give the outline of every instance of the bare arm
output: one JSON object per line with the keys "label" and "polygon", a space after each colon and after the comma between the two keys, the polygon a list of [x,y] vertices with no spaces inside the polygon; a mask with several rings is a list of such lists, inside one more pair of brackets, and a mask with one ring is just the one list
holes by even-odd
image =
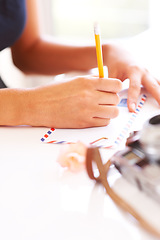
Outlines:
{"label": "bare arm", "polygon": [[[118,108],[115,106],[118,104],[119,100],[117,93],[121,90],[121,82],[117,79],[99,79],[98,77],[86,76],[81,77],[76,77],[72,79],[68,79],[68,82],[57,84],[53,84],[30,89],[0,89],[0,102],[2,106],[0,109],[0,125],[21,125],[42,126],[60,128],[81,128],[97,126],[104,126],[109,124],[110,120],[118,115]],[[28,73],[54,74],[72,70],[85,70],[96,66],[96,52],[95,47],[91,46],[81,47],[74,47],[55,43],[42,40],[39,30],[36,14],[36,6],[34,0],[27,0],[28,17],[26,27],[21,37],[12,47],[13,60],[18,67],[25,72]]]}
{"label": "bare arm", "polygon": [[121,84],[120,80],[114,79],[101,79],[89,76],[79,77],[71,79],[67,82],[58,84],[52,84],[41,87],[23,90],[21,89],[0,89],[0,125],[11,125],[9,126],[21,125],[42,126],[60,128],[82,128],[108,125],[111,119],[118,115],[118,108],[115,106],[119,103],[119,98],[117,94],[121,89]]}
{"label": "bare arm", "polygon": [[96,53],[95,46],[74,46],[62,44],[57,43],[53,37],[52,40],[48,40],[43,36],[41,34],[39,27],[37,8],[35,0],[27,0],[27,21],[26,26],[22,35],[18,41],[12,46],[12,54],[15,65],[24,72],[28,73],[47,74],[52,74],[50,75],[58,74],[69,71],[73,70],[88,70],[97,66],[96,59]]}
{"label": "bare arm", "polygon": [[[60,44],[56,43],[54,40],[48,41],[42,37],[39,29],[37,9],[35,0],[27,0],[27,23],[24,31],[22,35],[18,41],[12,47],[13,60],[18,68],[27,73],[50,74],[58,74],[69,71],[80,70],[88,70],[92,68],[97,66],[95,46],[72,46]],[[113,78],[117,78],[123,81],[127,78],[130,78],[130,83],[128,101],[128,107],[130,111],[134,111],[137,103],[137,101],[140,91],[141,83],[148,90],[157,101],[160,105],[160,81],[152,76],[145,68],[141,66],[124,50],[112,44],[104,44],[103,47],[104,64],[108,66],[109,72],[109,77]]]}

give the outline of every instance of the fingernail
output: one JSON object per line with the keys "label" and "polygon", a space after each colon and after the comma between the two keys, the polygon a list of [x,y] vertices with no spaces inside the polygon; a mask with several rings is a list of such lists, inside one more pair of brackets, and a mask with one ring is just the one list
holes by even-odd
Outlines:
{"label": "fingernail", "polygon": [[130,111],[134,112],[136,108],[136,104],[135,103],[131,103],[130,106]]}

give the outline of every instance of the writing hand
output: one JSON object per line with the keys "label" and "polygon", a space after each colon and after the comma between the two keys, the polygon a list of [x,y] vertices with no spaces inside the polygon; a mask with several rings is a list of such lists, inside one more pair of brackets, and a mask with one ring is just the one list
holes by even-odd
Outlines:
{"label": "writing hand", "polygon": [[120,80],[116,79],[111,79],[105,78],[101,79],[97,77],[89,76],[85,76],[83,77],[76,77],[66,82],[57,84],[53,84],[28,90],[29,91],[28,95],[29,99],[26,104],[30,103],[30,107],[26,107],[26,114],[29,121],[30,125],[35,126],[43,126],[59,128],[82,128],[91,127],[104,126],[109,124],[110,120],[118,115],[118,109],[116,105],[119,103],[119,98],[117,93],[122,89],[122,84]]}

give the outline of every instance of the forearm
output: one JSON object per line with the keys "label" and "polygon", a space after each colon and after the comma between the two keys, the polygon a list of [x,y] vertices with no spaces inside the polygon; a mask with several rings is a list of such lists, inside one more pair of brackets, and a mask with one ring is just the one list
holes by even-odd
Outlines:
{"label": "forearm", "polygon": [[[34,74],[55,75],[71,71],[86,71],[91,69],[97,67],[96,49],[95,45],[76,46],[72,45],[60,44],[56,42],[45,39],[39,39],[27,48],[20,44],[15,44],[12,48],[12,52],[13,60],[15,64],[19,69],[28,74]],[[134,64],[132,56],[126,51],[116,44],[104,43],[102,47],[104,65],[109,68],[109,75],[112,77],[117,77],[122,80],[124,76],[116,72],[118,70],[114,67],[116,62],[122,64],[124,62],[128,64],[128,67],[130,64]]]}
{"label": "forearm", "polygon": [[97,66],[96,53],[95,45],[91,46],[73,46],[55,43],[50,41],[44,40],[39,40],[37,43],[28,49],[22,51],[17,49],[13,47],[12,50],[13,60],[16,66],[24,72],[28,73],[32,73],[50,75],[60,74],[65,72],[72,71],[85,71]]}
{"label": "forearm", "polygon": [[24,124],[25,112],[25,100],[24,96],[25,94],[25,90],[11,89],[0,89],[0,125],[9,125],[11,126],[22,125]]}
{"label": "forearm", "polygon": [[105,79],[107,78],[100,79],[97,77],[77,77],[63,83],[46,85],[46,86],[22,90],[23,89],[6,89],[0,90],[0,125],[8,125],[13,126],[20,125],[41,126],[59,128],[81,128],[101,126],[105,126],[109,124],[110,120],[118,115],[118,108],[115,106],[119,103],[119,98],[117,94],[121,89],[121,82],[116,79]]}

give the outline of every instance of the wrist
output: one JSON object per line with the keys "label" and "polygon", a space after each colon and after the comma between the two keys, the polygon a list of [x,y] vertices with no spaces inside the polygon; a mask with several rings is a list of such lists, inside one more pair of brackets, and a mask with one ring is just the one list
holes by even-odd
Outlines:
{"label": "wrist", "polygon": [[28,121],[25,119],[26,113],[25,115],[26,105],[25,107],[26,103],[25,98],[26,92],[25,90],[17,89],[4,89],[0,90],[0,125],[7,125],[11,126],[22,125],[26,125]]}

